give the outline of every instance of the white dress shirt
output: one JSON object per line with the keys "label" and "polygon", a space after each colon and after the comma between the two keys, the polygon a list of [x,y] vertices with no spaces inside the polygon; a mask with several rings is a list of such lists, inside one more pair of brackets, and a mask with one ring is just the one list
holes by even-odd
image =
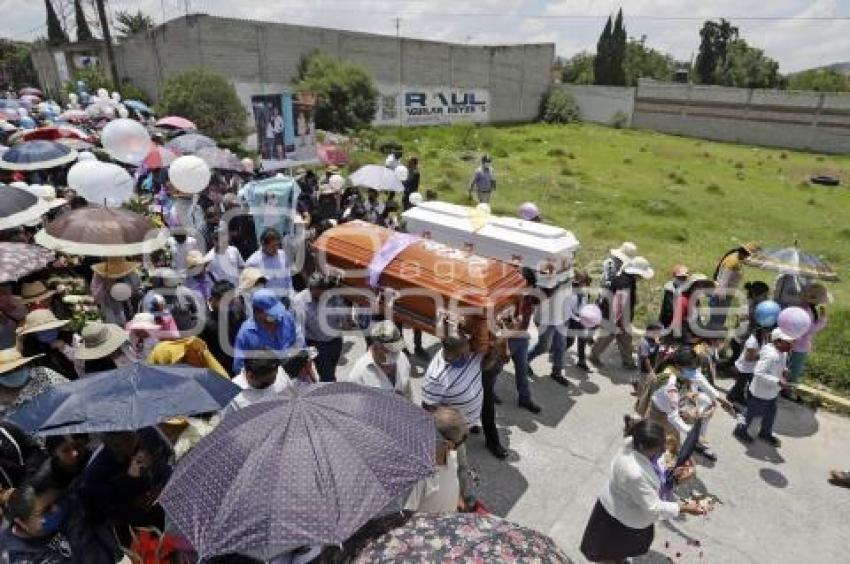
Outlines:
{"label": "white dress shirt", "polygon": [[676,518],[679,514],[679,505],[675,502],[666,502],[659,497],[660,479],[651,461],[632,447],[632,438],[627,438],[625,444],[612,463],[608,481],[599,497],[599,501],[609,514],[627,527],[634,529],[644,529],[652,525],[658,520]]}
{"label": "white dress shirt", "polygon": [[756,364],[752,381],[749,390],[751,394],[757,398],[765,400],[771,400],[776,398],[782,389],[779,383],[784,373],[787,361],[787,355],[781,352],[771,343],[767,343],[761,349],[759,359]]}
{"label": "white dress shirt", "polygon": [[398,355],[396,363],[396,372],[395,385],[391,382],[389,378],[374,360],[371,351],[367,351],[355,364],[349,373],[341,380],[371,387],[391,391],[403,396],[413,402],[413,393],[410,378],[411,367],[406,355],[402,353]]}
{"label": "white dress shirt", "polygon": [[293,383],[282,367],[278,367],[276,379],[269,387],[262,389],[258,389],[251,387],[247,380],[244,370],[231,381],[243,389],[224,409],[222,413],[222,418],[238,410],[258,402],[273,399]]}

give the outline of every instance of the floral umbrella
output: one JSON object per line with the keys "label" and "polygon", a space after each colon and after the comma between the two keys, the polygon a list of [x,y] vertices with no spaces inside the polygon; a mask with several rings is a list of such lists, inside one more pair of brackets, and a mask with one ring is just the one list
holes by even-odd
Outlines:
{"label": "floral umbrella", "polygon": [[501,564],[521,563],[558,564],[570,562],[569,558],[559,549],[552,539],[538,532],[495,516],[482,516],[464,513],[442,514],[423,514],[414,515],[405,523],[368,542],[353,562],[360,564],[411,562],[472,563],[497,562]]}
{"label": "floral umbrella", "polygon": [[22,243],[15,243],[5,242],[0,244],[0,283],[17,281],[29,274],[46,268],[54,259],[54,253],[39,246]]}

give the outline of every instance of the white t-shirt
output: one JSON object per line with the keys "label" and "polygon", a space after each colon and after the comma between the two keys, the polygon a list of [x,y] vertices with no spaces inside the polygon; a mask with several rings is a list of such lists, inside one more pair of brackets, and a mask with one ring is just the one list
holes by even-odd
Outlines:
{"label": "white t-shirt", "polygon": [[244,370],[231,381],[243,389],[224,409],[222,413],[223,417],[238,410],[258,402],[273,399],[292,384],[291,380],[282,367],[279,367],[275,381],[268,387],[264,389],[256,389],[250,386],[246,378]]}
{"label": "white t-shirt", "polygon": [[349,373],[340,380],[351,382],[370,387],[391,391],[403,396],[413,402],[413,394],[410,379],[411,366],[407,358],[403,353],[399,354],[396,363],[396,374],[394,386],[386,374],[374,361],[371,352],[367,351],[355,364]]}
{"label": "white t-shirt", "polygon": [[755,334],[751,334],[745,342],[743,349],[739,357],[735,363],[735,367],[739,373],[746,374],[751,374],[754,372],[758,359],[751,361],[746,359],[747,352],[753,350],[758,351],[760,348],[758,341]]}
{"label": "white t-shirt", "polygon": [[460,490],[458,475],[457,451],[450,451],[447,456],[446,465],[438,466],[435,474],[419,481],[414,487],[407,499],[404,509],[424,513],[456,513]]}
{"label": "white t-shirt", "polygon": [[215,280],[226,280],[238,287],[240,271],[244,266],[244,262],[237,248],[233,246],[228,246],[223,254],[217,254],[214,248],[207,253],[206,259],[209,259],[208,270]]}

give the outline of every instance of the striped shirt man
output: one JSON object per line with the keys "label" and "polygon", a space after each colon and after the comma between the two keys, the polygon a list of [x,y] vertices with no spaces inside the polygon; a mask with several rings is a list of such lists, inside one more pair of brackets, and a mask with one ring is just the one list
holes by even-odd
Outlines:
{"label": "striped shirt man", "polygon": [[483,355],[479,354],[468,354],[450,363],[445,360],[443,350],[435,355],[426,371],[422,388],[422,403],[427,406],[447,406],[457,408],[463,415],[468,425],[473,425],[480,417],[483,398],[483,389],[481,375]]}

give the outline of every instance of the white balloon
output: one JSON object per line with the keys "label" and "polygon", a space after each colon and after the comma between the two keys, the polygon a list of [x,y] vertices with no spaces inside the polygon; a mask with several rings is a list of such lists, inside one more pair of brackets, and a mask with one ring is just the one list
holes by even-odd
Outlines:
{"label": "white balloon", "polygon": [[97,90],[96,94],[98,98],[103,99],[107,99],[109,98],[109,94],[106,88],[101,88]]}
{"label": "white balloon", "polygon": [[341,191],[344,187],[345,183],[345,179],[341,175],[337,174],[333,174],[329,179],[328,184],[337,192]]}
{"label": "white balloon", "polygon": [[254,161],[247,157],[241,160],[241,163],[246,172],[250,173],[254,172],[255,166]]}
{"label": "white balloon", "polygon": [[188,155],[177,158],[169,167],[168,173],[170,182],[180,191],[187,194],[194,194],[199,193],[205,189],[209,184],[211,177],[211,171],[208,165],[199,157],[192,155]]}
{"label": "white balloon", "polygon": [[399,180],[403,182],[408,179],[409,172],[407,168],[403,165],[400,164],[395,167],[394,171],[396,176]]}
{"label": "white balloon", "polygon": [[130,285],[121,282],[112,285],[110,292],[111,297],[116,301],[122,302],[127,300],[131,297],[132,291]]}
{"label": "white balloon", "polygon": [[120,102],[121,100],[121,95],[117,92],[112,92],[111,94],[111,98],[116,104]]}
{"label": "white balloon", "polygon": [[95,160],[86,160],[73,165],[67,175],[68,186],[89,202],[93,204],[119,207],[130,199],[134,192],[134,180],[125,169],[113,163],[106,163]]}
{"label": "white balloon", "polygon": [[121,105],[118,108],[118,113],[119,117],[123,119],[128,118],[129,114],[129,112],[125,106]]}
{"label": "white balloon", "polygon": [[130,119],[122,118],[110,122],[104,128],[101,134],[101,143],[108,153],[115,159],[128,164],[139,165],[150,152],[151,139],[147,130],[140,123]]}
{"label": "white balloon", "polygon": [[98,161],[97,157],[92,153],[88,151],[79,151],[78,154],[78,162],[91,161]]}
{"label": "white balloon", "polygon": [[409,199],[409,203],[414,206],[416,206],[420,205],[423,201],[424,200],[422,194],[418,192],[415,192],[411,193],[408,199]]}

